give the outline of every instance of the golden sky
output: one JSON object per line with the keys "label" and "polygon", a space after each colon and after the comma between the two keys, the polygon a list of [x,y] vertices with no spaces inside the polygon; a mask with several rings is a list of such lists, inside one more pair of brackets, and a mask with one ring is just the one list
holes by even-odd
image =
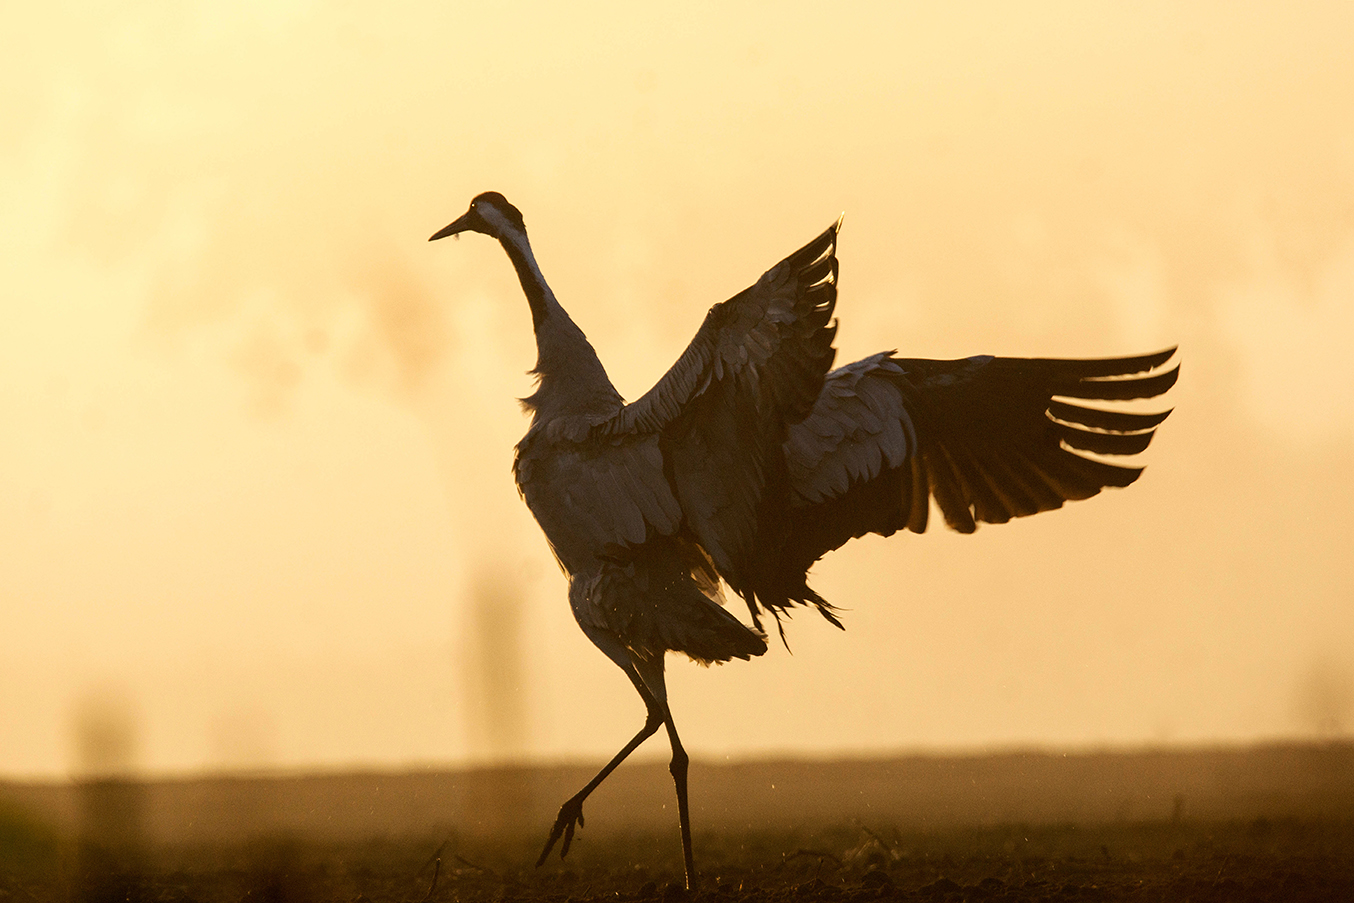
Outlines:
{"label": "golden sky", "polygon": [[964,538],[939,532],[855,543],[818,566],[814,586],[845,610],[846,633],[803,615],[764,659],[706,670],[670,661],[674,714],[697,757],[1214,742],[1345,733],[1354,728],[1354,375],[1354,9],[1343,3],[939,4],[647,4],[33,3],[8,12],[0,77],[0,645],[0,776],[58,776],[100,765],[82,738],[112,723],[118,762],[157,773],[238,768],[398,767],[511,757],[605,758],[638,728],[644,712],[628,681],[576,630],[547,547],[518,498],[508,470],[535,355],[527,307],[502,249],[484,237],[427,244],[480,190],[499,189],[523,210],[544,273],[628,397],[639,396],[679,354],[711,304],[732,295],[843,212],[839,361],[894,347],[909,356],[1127,354],[1180,343],[1184,370],[1143,479],[1129,489]]}

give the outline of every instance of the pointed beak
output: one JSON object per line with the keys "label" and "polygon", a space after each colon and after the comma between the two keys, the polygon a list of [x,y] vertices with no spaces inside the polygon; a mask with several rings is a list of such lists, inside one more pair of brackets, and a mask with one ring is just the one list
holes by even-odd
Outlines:
{"label": "pointed beak", "polygon": [[431,241],[458,234],[471,228],[470,221],[471,213],[467,211],[468,212],[432,235],[428,240]]}

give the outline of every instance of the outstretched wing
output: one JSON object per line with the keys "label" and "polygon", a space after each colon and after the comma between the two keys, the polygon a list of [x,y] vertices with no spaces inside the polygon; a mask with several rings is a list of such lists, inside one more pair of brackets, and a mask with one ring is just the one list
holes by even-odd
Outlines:
{"label": "outstretched wing", "polygon": [[690,530],[732,588],[743,592],[743,568],[757,531],[758,512],[770,492],[786,493],[782,447],[789,426],[809,415],[832,361],[835,324],[829,322],[835,305],[839,222],[765,273],[753,286],[713,308],[681,357],[649,392],[591,430],[594,441],[624,443],[638,436],[659,435],[669,480]]}
{"label": "outstretched wing", "polygon": [[[1176,350],[1171,348],[1151,355],[1099,360],[1016,359],[982,356],[953,361],[901,359],[884,352],[831,372],[810,415],[791,428],[784,446],[792,488],[790,533],[782,561],[782,572],[801,574],[818,558],[853,538],[872,532],[887,535],[904,528],[920,533],[926,529],[932,497],[949,527],[968,534],[981,522],[996,523],[1060,507],[1065,501],[1087,498],[1110,486],[1125,487],[1137,478],[1143,468],[1084,455],[1131,456],[1144,450],[1169,411],[1149,414],[1104,409],[1069,400],[1113,401],[1157,397],[1176,382],[1179,365],[1162,371]],[[796,578],[787,593],[795,601],[821,601]]]}

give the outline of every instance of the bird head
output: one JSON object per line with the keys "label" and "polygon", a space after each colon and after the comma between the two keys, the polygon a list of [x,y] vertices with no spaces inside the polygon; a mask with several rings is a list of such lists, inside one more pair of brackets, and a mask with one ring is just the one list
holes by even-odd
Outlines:
{"label": "bird head", "polygon": [[498,192],[483,192],[473,199],[466,213],[431,236],[430,241],[468,231],[475,231],[501,240],[509,232],[526,232],[522,213]]}

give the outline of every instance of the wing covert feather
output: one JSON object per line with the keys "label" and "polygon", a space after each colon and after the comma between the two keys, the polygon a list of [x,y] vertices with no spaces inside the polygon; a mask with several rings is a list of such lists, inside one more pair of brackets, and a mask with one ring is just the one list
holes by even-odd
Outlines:
{"label": "wing covert feather", "polygon": [[593,441],[648,435],[658,436],[667,462],[666,474],[690,530],[726,581],[741,593],[744,588],[743,569],[758,530],[758,512],[771,492],[783,491],[785,466],[780,451],[788,426],[808,416],[832,362],[837,271],[836,246],[840,221],[765,273],[754,285],[712,308],[695,336],[678,360],[649,392],[592,429]]}

